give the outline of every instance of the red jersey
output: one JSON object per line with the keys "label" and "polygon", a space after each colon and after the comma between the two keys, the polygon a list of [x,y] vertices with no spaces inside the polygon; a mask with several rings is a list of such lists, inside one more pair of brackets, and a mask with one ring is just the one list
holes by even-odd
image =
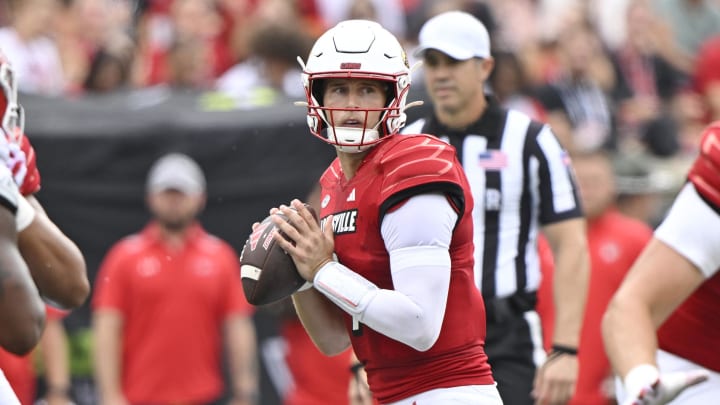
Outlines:
{"label": "red jersey", "polygon": [[[574,405],[607,405],[615,403],[614,397],[606,387],[612,372],[604,347],[601,330],[601,321],[609,302],[632,265],[652,236],[652,229],[644,223],[624,216],[615,210],[609,210],[597,218],[588,222],[587,238],[591,264],[591,269],[588,294],[581,333],[578,358],[579,362],[579,373],[575,392],[569,404]],[[554,323],[553,292],[553,261],[551,249],[545,238],[539,238],[539,248],[541,260],[542,281],[538,293],[538,311],[542,320],[542,328],[545,332],[544,341],[546,348],[551,348]]]}
{"label": "red jersey", "polygon": [[[720,353],[717,349],[717,344],[720,340],[720,271],[716,268],[702,270],[708,279],[663,323],[658,332],[659,348],[689,360],[714,371],[720,372]],[[697,204],[703,204],[710,209],[702,207],[678,213],[683,215],[683,221],[707,227],[715,223],[720,215],[720,120],[706,128],[701,141],[700,153],[689,173],[688,178],[699,198]],[[697,252],[685,251],[691,249],[695,251],[695,246],[687,249],[680,239],[687,230],[662,229],[662,237],[657,231],[655,236],[672,246],[681,254],[690,259],[702,259]],[[715,252],[720,246],[714,246]],[[711,252],[703,255],[710,256]]]}
{"label": "red jersey", "polygon": [[218,398],[223,392],[223,381],[221,360],[223,322],[230,316],[236,314],[250,315],[252,308],[245,300],[240,281],[238,256],[228,244],[208,234],[198,224],[191,227],[182,249],[168,247],[160,238],[158,225],[151,223],[139,234],[126,238],[115,245],[104,260],[98,273],[93,304],[93,310],[117,310],[123,318],[121,365],[122,390],[129,402],[159,404],[181,403],[188,404],[209,402]]}
{"label": "red jersey", "polygon": [[283,401],[283,405],[316,405],[320,404],[347,405],[349,401],[348,392],[351,375],[349,368],[351,363],[352,350],[347,350],[338,356],[327,356],[321,353],[311,340],[301,323],[298,319],[290,319],[283,322],[281,330],[282,335],[287,345],[285,360],[293,379],[293,383]]}
{"label": "red jersey", "polygon": [[338,160],[334,161],[321,178],[321,218],[334,215],[335,252],[340,262],[383,289],[393,289],[388,253],[381,235],[381,225],[384,215],[395,206],[413,195],[436,192],[446,194],[458,213],[458,221],[454,230],[450,247],[451,265],[451,279],[447,305],[440,335],[434,346],[422,353],[361,324],[359,330],[353,331],[352,318],[346,314],[346,323],[356,355],[365,364],[369,385],[375,396],[382,403],[392,402],[433,389],[467,385],[488,385],[494,383],[484,350],[485,328],[485,311],[482,298],[474,283],[473,268],[473,229],[471,212],[473,205],[470,187],[452,146],[433,137],[424,135],[394,135],[377,145],[369,152],[351,180],[345,178]]}

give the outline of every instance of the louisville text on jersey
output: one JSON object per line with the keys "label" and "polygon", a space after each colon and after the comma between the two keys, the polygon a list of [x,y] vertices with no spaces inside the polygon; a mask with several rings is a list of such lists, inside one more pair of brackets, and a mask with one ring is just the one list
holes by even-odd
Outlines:
{"label": "louisville text on jersey", "polygon": [[[356,227],[357,209],[348,210],[336,213],[333,214],[332,228],[335,235],[348,233],[352,233],[356,231]],[[322,229],[325,229],[326,224],[328,216],[322,219],[321,224]]]}

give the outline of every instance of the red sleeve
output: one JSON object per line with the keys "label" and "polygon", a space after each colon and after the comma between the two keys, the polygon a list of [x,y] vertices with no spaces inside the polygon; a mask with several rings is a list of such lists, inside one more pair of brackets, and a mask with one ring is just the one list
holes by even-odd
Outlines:
{"label": "red sleeve", "polygon": [[[402,136],[381,158],[380,163],[383,174],[383,182],[380,199],[384,202],[392,202],[387,208],[413,195],[428,192],[445,192],[462,199],[464,198],[463,188],[467,183],[457,158],[455,149],[450,145],[433,137],[419,135],[417,136]],[[456,207],[462,212],[462,207]]]}
{"label": "red sleeve", "polygon": [[688,174],[688,178],[693,184],[698,192],[716,211],[720,212],[720,121],[716,121],[707,127],[704,132],[702,137],[699,154]]}
{"label": "red sleeve", "polygon": [[21,194],[25,196],[38,192],[41,186],[41,179],[39,171],[37,167],[36,156],[35,152],[27,136],[24,133],[20,135],[19,141],[21,150],[26,154],[26,161],[27,173],[20,189]]}
{"label": "red sleeve", "polygon": [[125,311],[127,304],[126,300],[127,284],[126,276],[128,272],[121,271],[126,265],[127,252],[125,247],[127,242],[123,241],[114,246],[106,256],[101,265],[95,280],[94,293],[92,303],[93,310],[111,308]]}
{"label": "red sleeve", "polygon": [[247,302],[242,287],[242,283],[240,277],[240,266],[239,257],[234,250],[228,245],[223,245],[222,260],[224,261],[223,268],[227,270],[225,271],[226,283],[226,299],[224,311],[226,316],[236,314],[240,314],[250,316],[254,313],[254,307]]}

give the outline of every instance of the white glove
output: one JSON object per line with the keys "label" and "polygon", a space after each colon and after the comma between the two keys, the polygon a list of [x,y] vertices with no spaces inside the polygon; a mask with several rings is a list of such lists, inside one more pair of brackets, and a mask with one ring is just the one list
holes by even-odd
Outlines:
{"label": "white glove", "polygon": [[18,144],[12,141],[8,140],[6,136],[2,136],[2,132],[0,132],[0,162],[4,163],[7,168],[9,169],[13,176],[14,181],[19,187],[23,184],[27,171],[26,155]]}
{"label": "white glove", "polygon": [[674,399],[682,392],[686,389],[707,380],[709,376],[708,371],[701,369],[660,374],[658,370],[655,366],[648,364],[643,364],[635,367],[627,374],[624,380],[625,388],[628,396],[622,405],[663,405],[668,403]]}

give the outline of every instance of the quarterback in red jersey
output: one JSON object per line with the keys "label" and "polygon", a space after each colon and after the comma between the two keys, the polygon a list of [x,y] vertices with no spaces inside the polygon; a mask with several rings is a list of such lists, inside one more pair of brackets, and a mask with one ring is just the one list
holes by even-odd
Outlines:
{"label": "quarterback in red jersey", "polygon": [[474,284],[473,265],[472,199],[468,183],[453,147],[429,135],[397,135],[405,121],[406,98],[410,83],[410,69],[403,49],[395,37],[375,22],[354,20],[341,22],[317,39],[302,73],[308,101],[308,123],[313,134],[336,147],[337,158],[321,177],[321,226],[299,200],[272,210],[289,216],[289,224],[275,217],[277,225],[293,240],[292,244],[276,234],[275,238],[293,258],[302,276],[314,286],[293,295],[298,315],[317,347],[328,356],[339,353],[351,345],[367,372],[369,386],[375,399],[382,404],[441,403],[464,404],[502,404],[484,350],[485,316],[482,298]]}
{"label": "quarterback in red jersey", "polygon": [[665,219],[655,232],[653,238],[636,262],[609,306],[603,322],[604,342],[613,367],[623,380],[626,397],[624,404],[658,405],[670,402],[682,404],[715,404],[720,396],[720,352],[716,349],[720,338],[720,228],[720,121],[716,121],[705,129],[701,140],[700,153],[689,172],[687,184],[683,187]]}

